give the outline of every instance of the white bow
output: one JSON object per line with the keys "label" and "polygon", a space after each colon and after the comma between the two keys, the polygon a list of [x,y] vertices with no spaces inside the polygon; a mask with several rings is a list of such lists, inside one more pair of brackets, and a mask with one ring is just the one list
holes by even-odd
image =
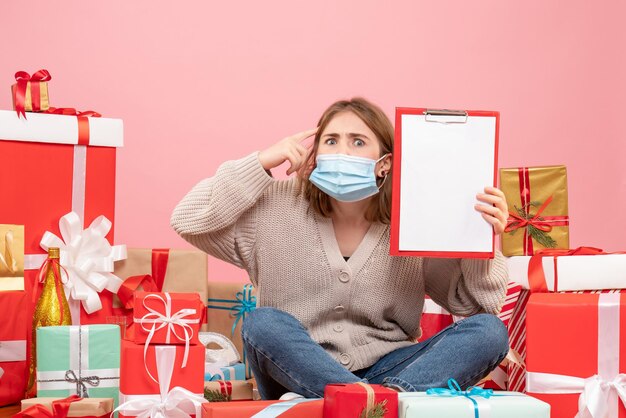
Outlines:
{"label": "white bow", "polygon": [[626,374],[619,374],[611,381],[602,380],[597,374],[584,380],[584,388],[579,398],[579,411],[575,418],[604,418],[609,411],[609,398],[611,391],[615,390],[625,408],[626,408]]}
{"label": "white bow", "polygon": [[[182,367],[186,367],[188,357],[190,341],[194,333],[192,328],[189,324],[199,323],[199,319],[184,319],[189,316],[196,315],[196,309],[186,308],[178,311],[172,315],[172,301],[169,293],[165,292],[165,300],[160,295],[153,293],[146,294],[143,300],[143,305],[149,312],[141,318],[135,318],[134,321],[140,324],[143,330],[148,333],[144,347],[144,363],[148,374],[156,383],[156,380],[147,368],[146,358],[149,345],[156,331],[165,327],[167,328],[166,343],[169,344],[171,333],[180,341],[185,341],[185,349],[182,363]],[[157,310],[150,307],[146,303],[148,299],[155,299],[163,303],[164,314]],[[179,335],[177,331],[178,326],[184,332],[184,336]],[[153,324],[150,328],[146,328],[145,324]]]}
{"label": "white bow", "polygon": [[97,217],[87,229],[83,230],[79,216],[74,212],[70,212],[62,217],[59,222],[59,227],[62,239],[47,230],[39,243],[46,252],[50,247],[60,247],[60,263],[67,272],[67,277],[63,279],[67,292],[74,300],[81,301],[83,307],[88,314],[102,309],[99,292],[106,289],[113,293],[117,292],[122,282],[120,278],[113,274],[115,261],[126,259],[126,245],[111,246],[105,238],[112,226],[111,222],[104,216]]}
{"label": "white bow", "polygon": [[139,418],[189,418],[192,413],[197,417],[201,417],[201,404],[206,402],[203,396],[193,393],[186,389],[177,386],[168,391],[174,367],[176,352],[176,346],[156,346],[155,352],[160,395],[126,395],[120,394],[120,398],[128,400],[119,405],[113,412],[121,411],[125,415],[137,416]]}

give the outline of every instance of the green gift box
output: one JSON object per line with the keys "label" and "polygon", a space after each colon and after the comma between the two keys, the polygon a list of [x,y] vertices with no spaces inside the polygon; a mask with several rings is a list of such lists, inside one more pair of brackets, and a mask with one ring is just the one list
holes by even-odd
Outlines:
{"label": "green gift box", "polygon": [[87,326],[61,326],[41,327],[37,329],[37,397],[65,397],[76,394],[82,397],[107,398],[113,398],[115,407],[118,407],[119,389],[120,347],[120,328],[116,325],[91,325]]}
{"label": "green gift box", "polygon": [[504,418],[550,418],[550,405],[542,401],[518,392],[495,391],[486,396],[472,395],[470,391],[450,391],[443,389],[449,393],[431,394],[424,392],[407,392],[398,394],[399,410],[399,418],[473,418],[477,417]]}

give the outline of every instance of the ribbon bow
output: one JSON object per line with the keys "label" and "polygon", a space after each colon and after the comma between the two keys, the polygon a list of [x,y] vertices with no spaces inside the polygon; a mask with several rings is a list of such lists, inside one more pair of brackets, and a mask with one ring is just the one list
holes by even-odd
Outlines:
{"label": "ribbon bow", "polygon": [[194,412],[197,418],[201,415],[201,404],[206,402],[203,396],[193,393],[186,389],[177,386],[168,391],[173,373],[176,353],[176,348],[172,346],[157,346],[155,349],[157,372],[160,394],[155,396],[147,395],[125,395],[121,394],[120,397],[128,400],[120,404],[113,412],[121,411],[125,415],[136,416],[140,418],[189,418]]}
{"label": "ribbon bow", "polygon": [[479,418],[479,409],[478,402],[473,397],[475,396],[487,399],[493,395],[493,389],[484,389],[472,386],[464,391],[460,389],[458,382],[452,378],[448,380],[448,388],[431,388],[426,391],[426,395],[444,396],[448,396],[452,397],[459,396],[469,399],[474,405],[474,414],[475,418]]}
{"label": "ribbon bow", "polygon": [[0,252],[0,269],[6,269],[10,274],[16,272],[18,268],[17,261],[14,256],[13,251],[13,232],[9,230],[5,235],[5,252],[4,257]]}
{"label": "ribbon bow", "polygon": [[[42,69],[33,74],[32,76],[28,73],[24,71],[18,71],[15,75],[17,86],[15,93],[15,107],[18,117],[23,115],[26,119],[25,106],[25,101],[28,82],[39,82],[51,80],[51,75],[46,69]],[[37,98],[37,95],[33,96]]]}
{"label": "ribbon bow", "polygon": [[596,375],[589,378],[585,379],[584,388],[579,399],[579,411],[575,418],[602,418],[608,415],[609,409],[609,398],[611,391],[615,390],[623,405],[626,409],[626,374],[617,374],[612,381],[603,380],[600,376]]}
{"label": "ribbon bow", "polygon": [[79,397],[83,398],[87,398],[89,397],[87,388],[85,384],[86,383],[93,387],[99,386],[100,382],[100,378],[97,376],[87,376],[78,378],[73,370],[67,370],[65,374],[65,381],[76,384],[76,392]]}
{"label": "ribbon bow", "polygon": [[111,229],[112,224],[106,217],[100,216],[94,220],[88,228],[83,231],[79,216],[73,211],[62,217],[58,223],[62,239],[47,230],[40,243],[41,247],[46,251],[51,247],[60,247],[60,263],[64,268],[66,275],[64,283],[66,290],[73,299],[81,302],[86,312],[90,314],[103,308],[98,292],[106,289],[115,294],[123,281],[113,274],[115,262],[126,258],[126,245],[111,246],[105,237]]}
{"label": "ribbon bow", "polygon": [[[196,315],[196,309],[186,308],[178,311],[172,315],[172,302],[170,294],[165,292],[165,300],[160,295],[152,293],[145,296],[143,300],[143,305],[149,312],[141,318],[135,318],[135,322],[141,324],[143,330],[148,333],[144,347],[144,363],[149,376],[156,382],[157,381],[152,375],[148,369],[146,361],[148,347],[156,331],[167,327],[166,343],[169,344],[172,333],[179,341],[185,341],[185,350],[182,363],[182,367],[186,367],[189,350],[190,341],[193,336],[193,328],[188,324],[198,323],[200,319],[185,319],[186,317]],[[163,303],[165,314],[151,307],[146,303],[148,299],[155,299]],[[184,332],[184,336],[179,335],[177,331],[177,326]],[[146,328],[145,324],[152,324],[151,328]]]}
{"label": "ribbon bow", "polygon": [[52,412],[42,404],[36,404],[31,406],[24,410],[19,412],[12,417],[17,418],[66,418],[69,411],[70,405],[73,402],[82,400],[78,395],[72,395],[64,399],[52,401]]}
{"label": "ribbon bow", "polygon": [[230,309],[234,311],[232,314],[235,318],[231,331],[231,335],[234,335],[238,322],[242,319],[245,318],[245,314],[251,312],[256,309],[256,296],[252,296],[252,286],[248,285],[244,285],[243,291],[237,293],[235,297],[236,302]]}
{"label": "ribbon bow", "polygon": [[517,229],[520,229],[532,226],[544,232],[549,232],[552,230],[552,226],[549,221],[543,219],[539,216],[551,202],[554,196],[550,196],[539,208],[534,216],[530,217],[530,213],[528,213],[529,218],[522,217],[510,211],[509,212],[509,217],[504,232],[511,232]]}

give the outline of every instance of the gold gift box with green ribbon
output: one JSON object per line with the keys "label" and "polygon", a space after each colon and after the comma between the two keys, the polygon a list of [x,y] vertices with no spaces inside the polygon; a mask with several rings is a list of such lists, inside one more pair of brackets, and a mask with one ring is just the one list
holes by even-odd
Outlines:
{"label": "gold gift box with green ribbon", "polygon": [[502,235],[502,253],[506,256],[534,255],[537,251],[547,248],[556,249],[569,249],[569,232],[568,199],[566,166],[561,165],[553,166],[505,168],[500,169],[500,188],[505,194],[509,210],[509,217],[505,231]]}

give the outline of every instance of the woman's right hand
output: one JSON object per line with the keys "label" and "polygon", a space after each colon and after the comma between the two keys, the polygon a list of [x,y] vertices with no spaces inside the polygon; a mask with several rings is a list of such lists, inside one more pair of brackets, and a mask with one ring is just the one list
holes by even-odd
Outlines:
{"label": "woman's right hand", "polygon": [[258,156],[260,163],[266,171],[279,166],[288,159],[291,165],[287,172],[287,176],[299,169],[305,161],[310,145],[307,147],[302,144],[302,141],[316,133],[318,128],[301,132],[283,139],[265,150],[261,151]]}

